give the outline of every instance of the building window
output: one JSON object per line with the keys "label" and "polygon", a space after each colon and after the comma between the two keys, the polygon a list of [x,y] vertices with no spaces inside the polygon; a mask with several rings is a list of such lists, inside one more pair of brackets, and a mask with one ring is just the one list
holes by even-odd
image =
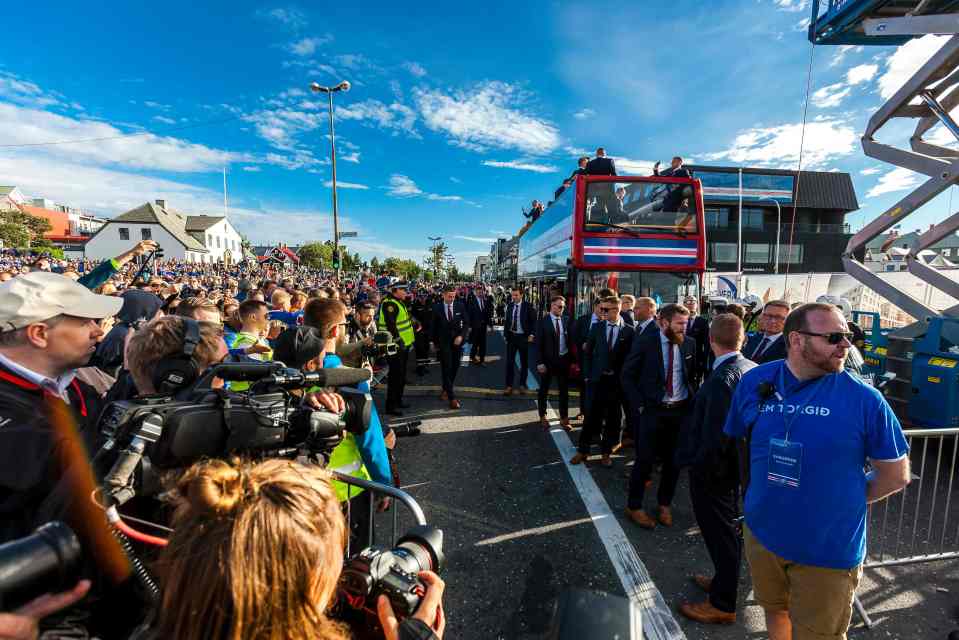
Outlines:
{"label": "building window", "polygon": [[711,261],[714,263],[737,263],[737,243],[710,243]]}
{"label": "building window", "polygon": [[951,251],[953,251],[949,248],[944,248],[942,254],[944,257],[948,257],[951,255]]}
{"label": "building window", "polygon": [[781,244],[780,249],[779,260],[780,264],[801,264],[803,260],[803,245],[799,244]]}
{"label": "building window", "polygon": [[220,236],[216,236],[216,246],[218,249],[221,248]]}
{"label": "building window", "polygon": [[729,208],[707,208],[705,211],[705,222],[707,228],[727,228],[729,224]]}
{"label": "building window", "polygon": [[753,208],[742,208],[742,227],[745,229],[763,230],[763,225],[764,213],[763,209]]}
{"label": "building window", "polygon": [[129,228],[119,228],[119,234],[120,240],[129,240],[130,238]]}
{"label": "building window", "polygon": [[745,246],[744,257],[744,262],[752,264],[768,264],[770,253],[768,243],[747,243]]}
{"label": "building window", "polygon": [[144,240],[151,240],[152,238],[152,233],[151,229],[147,228],[141,228],[141,239]]}
{"label": "building window", "polygon": [[213,240],[212,235],[208,234],[207,234],[206,238],[207,238],[206,246],[211,248],[213,244]]}

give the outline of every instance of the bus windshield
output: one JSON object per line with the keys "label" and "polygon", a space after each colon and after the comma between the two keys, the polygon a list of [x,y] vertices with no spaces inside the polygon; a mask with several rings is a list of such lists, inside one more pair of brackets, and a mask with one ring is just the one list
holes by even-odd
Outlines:
{"label": "bus windshield", "polygon": [[681,303],[686,296],[699,297],[699,279],[697,273],[687,272],[619,271],[578,271],[575,295],[577,317],[591,311],[591,301],[595,299],[601,289],[610,288],[617,291],[619,295],[630,294],[636,297],[649,297],[654,299],[658,305],[669,303]]}
{"label": "bus windshield", "polygon": [[593,232],[600,231],[622,231],[634,229],[648,231],[657,230],[672,233],[697,233],[696,201],[692,187],[684,184],[645,182],[593,182],[588,184],[586,194],[585,230]]}

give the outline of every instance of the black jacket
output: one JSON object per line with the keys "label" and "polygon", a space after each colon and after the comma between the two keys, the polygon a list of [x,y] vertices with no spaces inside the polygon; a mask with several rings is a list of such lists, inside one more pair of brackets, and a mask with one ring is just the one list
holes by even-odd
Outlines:
{"label": "black jacket", "polygon": [[692,173],[686,166],[681,166],[675,170],[671,167],[665,170],[661,171],[654,169],[654,174],[662,177],[685,178],[692,178]]}
{"label": "black jacket", "polygon": [[576,346],[577,356],[581,366],[584,366],[585,346],[590,332],[593,313],[590,312],[575,319],[572,328],[572,334],[574,342]]}
{"label": "black jacket", "polygon": [[615,164],[612,158],[608,157],[597,157],[592,159],[587,163],[586,170],[586,175],[609,176],[613,176],[617,175]]}
{"label": "black jacket", "polygon": [[452,305],[452,322],[447,318],[446,303],[442,301],[434,304],[431,325],[431,340],[440,349],[448,349],[454,347],[453,343],[456,337],[461,337],[465,342],[469,330],[466,309],[462,302],[455,299]]}
{"label": "black jacket", "polygon": [[598,381],[604,372],[612,371],[615,380],[619,380],[622,375],[622,371],[626,358],[630,352],[634,338],[634,331],[632,326],[622,323],[619,330],[617,338],[611,352],[607,340],[607,333],[608,323],[603,321],[595,323],[589,333],[586,343],[586,356],[584,360],[584,377],[591,382]]}
{"label": "black jacket", "polygon": [[749,338],[742,350],[743,355],[758,364],[762,364],[776,360],[785,359],[786,353],[785,334],[782,335],[767,347],[759,357],[755,358],[752,356],[759,346],[765,335],[761,332]]}
{"label": "black jacket", "polygon": [[697,344],[697,357],[700,370],[705,370],[707,362],[707,354],[710,350],[708,333],[709,329],[709,324],[706,318],[701,316],[690,317],[687,329],[687,335],[695,339]]}
{"label": "black jacket", "polygon": [[[531,304],[523,299],[520,304],[519,317],[522,327],[525,336],[531,335],[535,335],[536,325],[536,313]],[[504,324],[504,332],[507,338],[512,334],[513,310],[516,305],[511,300],[506,308]]]}
{"label": "black jacket", "polygon": [[[537,345],[538,363],[544,365],[553,370],[563,369],[566,365],[558,353],[559,343],[552,314],[547,313],[538,321],[535,336],[535,341]],[[572,356],[573,341],[571,333],[571,324],[568,316],[564,315],[560,317],[561,326],[566,336],[567,358]]]}
{"label": "black jacket", "polygon": [[[666,390],[666,377],[661,338],[661,333],[657,331],[633,341],[631,350],[623,367],[623,387],[630,398],[630,406],[654,409],[659,407]],[[691,399],[694,395],[700,375],[696,355],[697,346],[694,339],[686,337],[680,348],[680,354],[683,360],[683,371],[688,394]]]}
{"label": "black jacket", "polygon": [[485,329],[493,324],[493,310],[494,302],[490,297],[485,296],[482,301],[482,310],[480,307],[480,303],[477,296],[472,294],[467,298],[466,307],[470,329]]}
{"label": "black jacket", "polygon": [[[75,379],[68,388],[69,406],[38,387],[0,365],[0,543],[28,535],[40,525],[51,520],[60,519],[72,525],[68,506],[79,500],[89,500],[89,496],[71,495],[67,483],[61,482],[68,471],[73,472],[88,462],[73,455],[77,449],[69,444],[78,437],[88,455],[93,455],[96,442],[96,423],[103,404],[93,388]],[[51,421],[53,412],[65,409],[71,421]]]}
{"label": "black jacket", "polygon": [[744,373],[757,365],[739,354],[726,360],[708,376],[696,395],[692,412],[682,427],[677,454],[677,463],[681,466],[692,466],[690,470],[718,490],[734,489],[739,483],[739,471],[737,450],[735,441],[724,434],[723,429],[735,390]]}

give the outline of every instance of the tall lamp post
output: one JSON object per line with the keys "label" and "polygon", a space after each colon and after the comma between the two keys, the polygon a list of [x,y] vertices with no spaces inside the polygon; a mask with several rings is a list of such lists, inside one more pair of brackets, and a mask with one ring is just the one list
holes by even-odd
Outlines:
{"label": "tall lamp post", "polygon": [[437,253],[436,249],[437,247],[437,243],[442,240],[442,237],[429,237],[428,235],[428,239],[432,242],[432,250],[434,269],[434,275],[433,277],[434,281],[438,279],[438,274]]}
{"label": "tall lamp post", "polygon": [[779,267],[780,246],[781,226],[781,207],[779,201],[769,196],[765,196],[758,199],[761,200],[767,200],[771,201],[776,205],[777,211],[777,226],[776,243],[774,267],[774,273],[778,275]]}
{"label": "tall lamp post", "polygon": [[316,82],[311,83],[310,88],[314,93],[326,93],[329,98],[329,113],[331,148],[332,178],[333,229],[334,233],[334,247],[333,258],[336,277],[338,281],[341,274],[341,259],[339,253],[339,243],[338,220],[336,175],[336,163],[334,117],[333,94],[340,91],[347,92],[351,86],[349,82],[344,80],[337,85],[332,87],[321,86]]}

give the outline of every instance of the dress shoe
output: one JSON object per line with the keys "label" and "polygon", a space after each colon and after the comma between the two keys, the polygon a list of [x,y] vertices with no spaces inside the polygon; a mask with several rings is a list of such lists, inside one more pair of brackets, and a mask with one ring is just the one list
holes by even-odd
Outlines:
{"label": "dress shoe", "polygon": [[519,392],[523,394],[525,394],[530,393],[530,389],[526,386],[522,384],[519,388]]}
{"label": "dress shoe", "polygon": [[578,452],[570,459],[570,465],[578,465],[586,462],[588,455]]}
{"label": "dress shoe", "polygon": [[660,506],[658,510],[658,521],[664,526],[668,527],[673,525],[673,519],[670,507]]}
{"label": "dress shoe", "polygon": [[566,419],[561,419],[560,424],[563,429],[567,432],[572,432],[573,428],[568,418],[564,418]]}
{"label": "dress shoe", "polygon": [[651,530],[656,527],[656,521],[647,514],[642,509],[632,510],[627,507],[626,509],[626,513],[630,520],[643,529]]}
{"label": "dress shoe", "polygon": [[447,392],[445,390],[441,392],[440,397],[441,400],[449,400]]}
{"label": "dress shoe", "polygon": [[461,404],[459,400],[455,399],[451,400],[450,401],[450,405],[449,405],[451,409],[457,410],[461,408]]}
{"label": "dress shoe", "polygon": [[508,386],[507,386],[502,394],[508,396],[512,395],[513,391],[512,387]]}
{"label": "dress shoe", "polygon": [[540,424],[544,430],[549,430],[551,426],[549,420],[544,416],[543,415],[540,419]]}
{"label": "dress shoe", "polygon": [[600,466],[607,468],[611,468],[613,465],[610,455],[604,454],[601,459]]}
{"label": "dress shoe", "polygon": [[700,574],[695,574],[692,578],[693,582],[705,592],[710,593],[713,579],[704,575]]}
{"label": "dress shoe", "polygon": [[716,608],[708,601],[693,603],[683,603],[679,608],[680,613],[691,620],[706,624],[723,624],[727,625],[736,623],[736,614],[722,611]]}

